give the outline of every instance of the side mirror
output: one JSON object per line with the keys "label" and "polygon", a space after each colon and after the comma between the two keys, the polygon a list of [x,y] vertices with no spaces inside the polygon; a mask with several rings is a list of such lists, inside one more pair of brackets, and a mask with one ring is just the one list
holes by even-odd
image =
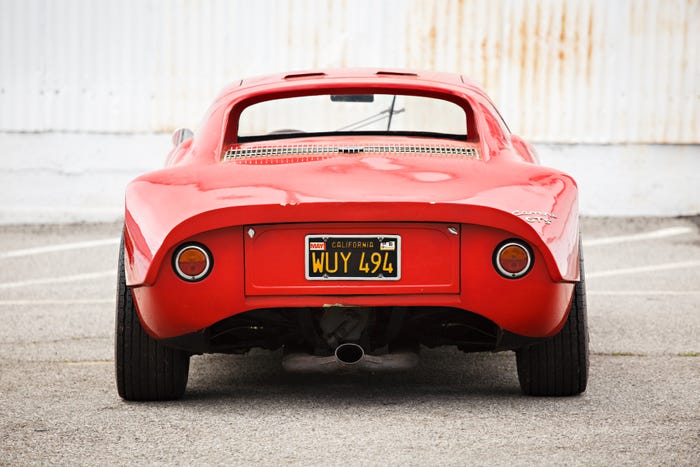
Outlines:
{"label": "side mirror", "polygon": [[180,145],[183,142],[193,137],[193,132],[186,128],[179,128],[173,132],[172,137],[173,146],[176,147]]}

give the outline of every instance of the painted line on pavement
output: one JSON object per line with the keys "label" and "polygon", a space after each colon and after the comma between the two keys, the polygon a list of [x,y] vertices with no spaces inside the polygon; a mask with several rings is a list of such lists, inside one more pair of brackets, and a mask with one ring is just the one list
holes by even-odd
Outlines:
{"label": "painted line on pavement", "polygon": [[64,276],[36,279],[32,279],[20,281],[0,283],[0,289],[13,288],[28,286],[61,283],[76,282],[101,278],[110,277],[116,278],[116,271],[111,270],[107,271],[103,271],[66,276]]}
{"label": "painted line on pavement", "polygon": [[694,268],[700,267],[700,261],[688,261],[682,262],[668,263],[653,265],[630,268],[624,268],[620,269],[594,272],[586,272],[586,279],[592,278],[607,277],[621,275],[634,274],[660,271],[677,269]]}
{"label": "painted line on pavement", "polygon": [[27,305],[31,306],[52,305],[91,305],[112,304],[116,303],[114,298],[106,299],[97,298],[99,299],[38,299],[34,300],[28,299],[6,300],[0,300],[0,306],[23,306]]}
{"label": "painted line on pavement", "polygon": [[615,296],[700,296],[700,291],[687,291],[643,290],[623,290],[619,291],[611,290],[586,290],[586,295]]}
{"label": "painted line on pavement", "polygon": [[635,234],[600,238],[594,239],[583,239],[583,245],[584,247],[605,245],[630,242],[664,238],[692,233],[695,230],[690,227],[679,226]]}
{"label": "painted line on pavement", "polygon": [[82,366],[105,365],[114,365],[114,360],[87,360],[85,361],[71,361],[59,362],[66,365],[71,366]]}
{"label": "painted line on pavement", "polygon": [[49,253],[79,249],[83,249],[111,245],[117,245],[121,242],[119,238],[105,238],[107,239],[102,239],[53,245],[15,250],[0,253],[0,258],[7,258],[28,256]]}

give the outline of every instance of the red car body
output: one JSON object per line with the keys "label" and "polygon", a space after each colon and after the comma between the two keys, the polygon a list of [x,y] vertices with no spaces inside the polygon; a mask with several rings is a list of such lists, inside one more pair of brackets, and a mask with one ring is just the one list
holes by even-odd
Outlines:
{"label": "red car body", "polygon": [[[512,349],[559,333],[567,319],[579,273],[577,186],[569,175],[540,165],[532,147],[510,132],[482,88],[458,75],[368,70],[340,70],[272,76],[237,82],[218,95],[196,135],[173,148],[163,169],[140,176],[127,186],[124,238],[124,269],[126,285],[131,291],[141,325],[148,335],[162,344],[193,353],[226,351],[240,352],[255,346],[274,348],[283,340],[261,344],[247,336],[236,346],[235,337],[223,344],[216,339],[221,325],[239,316],[271,310],[310,310],[313,315],[329,308],[449,310],[488,324],[494,334],[492,344],[474,346],[474,350]],[[395,92],[447,100],[465,109],[469,138],[446,141],[423,135],[302,135],[245,142],[239,140],[237,123],[243,109],[258,102],[312,94],[390,94]],[[399,280],[309,280],[305,273],[305,237],[312,234],[355,235],[388,233],[401,237],[401,271]],[[197,283],[180,279],[172,263],[177,247],[187,243],[205,245],[212,258],[211,272]],[[494,249],[508,239],[516,239],[530,246],[532,266],[528,273],[516,279],[505,277],[495,267]],[[421,344],[452,344],[448,331],[444,339],[434,335]],[[469,351],[469,342],[460,345],[458,337],[454,343]],[[246,157],[226,157],[227,153]]]}

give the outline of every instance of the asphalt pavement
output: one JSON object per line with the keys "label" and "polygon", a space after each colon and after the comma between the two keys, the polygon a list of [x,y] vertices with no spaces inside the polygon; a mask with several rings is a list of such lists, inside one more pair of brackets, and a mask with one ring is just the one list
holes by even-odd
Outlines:
{"label": "asphalt pavement", "polygon": [[114,303],[119,225],[0,226],[0,465],[53,464],[300,465],[700,465],[700,235],[698,218],[583,219],[592,354],[589,387],[583,395],[569,398],[533,398],[520,395],[513,353],[464,354],[452,348],[423,349],[420,367],[401,374],[310,376],[283,373],[280,352],[255,351],[242,356],[212,355],[193,357],[187,393],[181,401],[162,403],[126,403],[117,396],[113,364]]}

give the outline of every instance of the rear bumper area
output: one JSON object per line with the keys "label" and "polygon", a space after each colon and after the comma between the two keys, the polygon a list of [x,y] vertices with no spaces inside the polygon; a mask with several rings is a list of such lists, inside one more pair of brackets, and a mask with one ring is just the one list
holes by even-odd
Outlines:
{"label": "rear bumper area", "polygon": [[[552,336],[562,327],[573,292],[574,282],[553,282],[539,249],[533,248],[533,267],[527,275],[518,279],[508,279],[498,274],[493,265],[493,251],[500,243],[514,236],[509,232],[479,225],[425,224],[364,224],[362,232],[400,234],[403,242],[401,279],[397,281],[348,281],[331,285],[323,281],[309,282],[304,279],[304,233],[337,233],[354,234],[360,230],[336,225],[323,225],[312,229],[289,229],[281,232],[282,237],[271,234],[260,246],[269,252],[257,257],[246,245],[246,239],[251,239],[246,227],[240,226],[201,233],[186,240],[205,244],[211,252],[214,265],[210,274],[201,282],[187,282],[177,277],[170,262],[175,246],[166,252],[153,285],[133,286],[132,291],[143,326],[153,338],[164,339],[198,334],[225,320],[249,311],[339,307],[364,307],[451,308],[489,320],[504,332],[535,338]],[[286,264],[274,269],[275,281],[267,280],[265,272],[275,265],[275,261]],[[290,234],[293,239],[281,250],[276,246],[277,240]],[[254,225],[256,236],[265,229]],[[457,228],[458,235],[448,232],[449,227]],[[260,260],[260,265],[250,264],[251,258]],[[274,286],[278,278],[282,286]]]}

